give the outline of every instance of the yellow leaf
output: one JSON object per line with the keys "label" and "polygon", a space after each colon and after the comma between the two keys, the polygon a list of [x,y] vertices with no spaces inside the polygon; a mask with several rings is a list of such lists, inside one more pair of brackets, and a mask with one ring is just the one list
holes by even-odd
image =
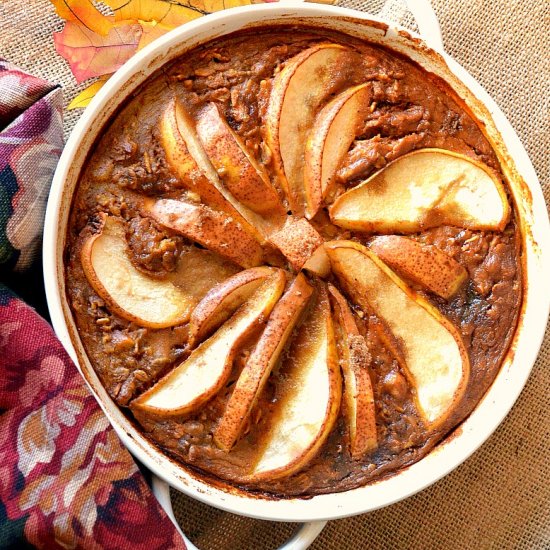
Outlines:
{"label": "yellow leaf", "polygon": [[191,1],[191,3],[196,4],[201,4],[206,11],[210,13],[234,7],[249,5],[252,3],[250,0],[205,0],[203,1],[199,0]]}
{"label": "yellow leaf", "polygon": [[[174,28],[192,19],[199,17],[207,12],[194,4],[182,1],[178,2],[163,0],[104,0],[105,4],[112,8],[114,12],[115,20],[119,21],[129,19],[161,23],[167,27]],[[200,1],[196,4],[203,4]]]}
{"label": "yellow leaf", "polygon": [[106,76],[102,77],[83,90],[71,101],[67,107],[68,110],[79,108],[83,108],[87,106],[96,94],[103,86],[111,75]]}
{"label": "yellow leaf", "polygon": [[99,12],[91,0],[50,0],[55,7],[58,16],[68,21],[79,23],[88,29],[103,36],[107,35],[113,23],[113,17],[104,15]]}

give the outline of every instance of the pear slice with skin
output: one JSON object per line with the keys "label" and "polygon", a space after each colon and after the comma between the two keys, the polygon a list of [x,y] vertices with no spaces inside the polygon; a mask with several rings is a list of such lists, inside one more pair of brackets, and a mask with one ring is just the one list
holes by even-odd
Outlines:
{"label": "pear slice with skin", "polygon": [[206,206],[173,199],[145,199],[143,203],[143,210],[159,224],[164,227],[179,233],[245,268],[261,265],[263,258],[263,251],[260,244],[236,222],[226,214],[212,209]]}
{"label": "pear slice with skin", "polygon": [[318,287],[315,302],[308,316],[300,327],[293,341],[286,359],[283,363],[280,372],[280,381],[277,386],[276,402],[268,420],[269,430],[258,444],[258,455],[249,477],[251,481],[274,479],[291,475],[306,466],[316,455],[326,440],[333,427],[339,412],[342,390],[342,381],[338,361],[328,294],[324,285],[320,283]]}
{"label": "pear slice with skin", "polygon": [[261,266],[241,271],[217,285],[208,292],[192,312],[189,322],[189,333],[188,344],[192,348],[205,339],[234,313],[268,277],[274,273],[275,268]]}
{"label": "pear slice with skin", "polygon": [[375,237],[369,244],[369,248],[389,266],[408,279],[426,288],[447,300],[453,297],[468,278],[468,272],[458,262],[434,246],[426,245],[407,237],[392,235]]}
{"label": "pear slice with skin", "polygon": [[352,65],[354,54],[358,58],[355,62],[360,62],[359,56],[350,50],[338,44],[325,43],[308,48],[285,62],[284,67],[274,78],[265,119],[265,134],[266,142],[273,156],[275,170],[289,201],[292,212],[298,216],[303,215],[305,206],[304,181],[304,154],[307,135],[313,124],[315,116],[325,100],[348,80],[349,74],[343,69]]}
{"label": "pear slice with skin", "polygon": [[324,245],[320,245],[307,260],[302,267],[302,269],[309,272],[322,278],[326,278],[330,273],[330,261],[328,257],[324,248]]}
{"label": "pear slice with skin", "polygon": [[503,230],[510,217],[510,208],[503,185],[488,167],[466,156],[442,149],[420,149],[397,159],[356,187],[342,194],[330,207],[330,217],[334,224],[347,229],[369,232],[386,233],[413,233],[441,225],[452,225],[474,230]]}
{"label": "pear slice with skin", "polygon": [[159,122],[159,128],[160,140],[165,151],[167,163],[184,186],[198,194],[203,202],[214,209],[223,211],[240,224],[243,229],[263,244],[267,234],[273,230],[272,223],[265,220],[259,215],[240,202],[222,185],[217,172],[206,153],[198,136],[194,121],[181,102],[174,98],[167,106]]}
{"label": "pear slice with skin", "polygon": [[[202,150],[192,119],[180,103],[174,97],[168,104],[160,118],[159,125],[159,137],[165,153],[167,164],[185,187],[199,195],[203,203],[216,209],[222,210],[234,218],[239,219],[240,214],[213,182],[216,177],[215,170],[208,165],[208,159]],[[201,166],[196,160],[202,158]],[[247,223],[244,217],[241,221]]]}
{"label": "pear slice with skin", "polygon": [[298,275],[273,310],[262,334],[239,377],[219,423],[214,432],[214,441],[221,450],[230,451],[240,435],[248,417],[264,387],[271,371],[276,364],[295,326],[308,303],[313,292],[313,288],[309,285],[303,273]]}
{"label": "pear slice with skin", "polygon": [[285,223],[281,229],[270,236],[270,243],[280,250],[280,251],[287,259],[294,270],[299,271],[315,252],[323,243],[323,238],[311,224],[306,219],[293,216],[287,216]]}
{"label": "pear slice with skin", "polygon": [[142,326],[154,328],[163,328],[177,325],[186,322],[197,300],[195,296],[183,291],[170,281],[149,277],[133,265],[130,259],[124,226],[119,220],[102,213],[98,215],[98,228],[93,232],[88,231],[82,242],[80,257],[84,273],[90,284],[97,293],[105,302],[108,308],[121,317]]}
{"label": "pear slice with skin", "polygon": [[247,207],[269,219],[273,219],[275,226],[283,224],[286,212],[265,170],[248,151],[239,136],[234,132],[220,113],[216,104],[210,103],[201,110],[197,118],[196,130],[206,153],[224,185],[235,198]]}
{"label": "pear slice with skin", "polygon": [[178,120],[182,121],[184,117],[189,118],[187,125],[192,127],[192,122],[179,103],[174,97],[168,103],[159,120],[159,138],[164,150],[167,163],[182,184],[188,189],[198,194],[205,203],[214,207],[219,207],[223,205],[225,200],[208,179],[204,173],[199,167],[187,144],[193,139],[192,131],[180,131],[183,121],[178,124]]}
{"label": "pear slice with skin", "polygon": [[433,305],[412,290],[369,249],[353,241],[334,241],[324,244],[333,270],[348,296],[361,307],[373,312],[386,324],[400,344],[405,360],[405,371],[416,393],[416,403],[420,414],[430,428],[437,428],[451,415],[462,398],[468,382],[470,369],[468,355],[458,331]]}
{"label": "pear slice with skin", "polygon": [[131,407],[143,412],[160,416],[178,416],[194,411],[215,395],[226,383],[231,371],[235,355],[240,345],[255,331],[259,329],[271,312],[284,289],[286,279],[283,270],[278,270],[258,288],[247,302],[207,340],[194,350],[188,358],[147,391],[132,402]]}
{"label": "pear slice with skin", "polygon": [[358,132],[361,125],[370,109],[372,94],[372,83],[366,83],[345,90],[324,106],[317,116],[306,141],[304,175],[304,180],[306,203],[306,216],[309,220],[314,217],[333,187],[335,175]]}
{"label": "pear slice with skin", "polygon": [[352,313],[346,300],[334,286],[329,286],[335,321],[335,331],[340,360],[345,382],[344,397],[350,436],[350,449],[353,459],[360,459],[368,452],[377,447],[377,431],[373,390],[369,372],[369,367],[372,359],[365,338],[360,334]]}

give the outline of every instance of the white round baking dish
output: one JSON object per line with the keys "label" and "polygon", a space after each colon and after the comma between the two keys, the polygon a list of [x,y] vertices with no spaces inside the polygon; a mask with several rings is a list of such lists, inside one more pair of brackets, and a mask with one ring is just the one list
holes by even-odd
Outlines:
{"label": "white round baking dish", "polygon": [[[44,243],[44,271],[47,297],[54,329],[71,357],[75,361],[120,438],[132,453],[153,472],[173,487],[207,504],[235,513],[257,518],[280,521],[310,521],[340,518],[373,510],[403,499],[430,485],[454,469],[476,450],[493,432],[514,404],[528,377],[542,341],[550,306],[550,294],[547,287],[550,276],[550,229],[543,195],[534,170],[518,137],[500,110],[483,89],[464,69],[443,52],[431,49],[418,36],[363,13],[338,7],[315,4],[292,4],[286,2],[231,9],[196,20],[167,34],[136,55],[111,78],[85,111],[68,140],[53,181],[46,217]],[[66,299],[63,260],[67,222],[72,197],[82,165],[102,128],[126,97],[163,64],[207,40],[248,27],[296,23],[337,30],[387,46],[409,57],[428,70],[442,77],[461,97],[476,118],[495,150],[510,185],[521,222],[525,279],[524,298],[517,331],[508,354],[495,381],[475,410],[450,437],[419,462],[391,477],[370,485],[345,492],[316,496],[310,499],[273,500],[250,495],[234,489],[211,485],[171,460],[145,438],[125,417],[104,390],[83,349]],[[437,32],[431,45],[438,45]]]}

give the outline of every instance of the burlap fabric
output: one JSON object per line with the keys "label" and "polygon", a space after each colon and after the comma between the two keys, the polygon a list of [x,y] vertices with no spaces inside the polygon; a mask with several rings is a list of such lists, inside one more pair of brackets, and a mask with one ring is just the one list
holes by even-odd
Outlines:
{"label": "burlap fabric", "polygon": [[[330,522],[311,548],[315,550],[351,549],[448,550],[509,549],[540,550],[550,548],[550,331],[547,331],[542,350],[525,389],[507,419],[485,445],[457,470],[427,490],[401,503],[363,516]],[[446,50],[480,82],[498,103],[520,136],[535,166],[548,204],[550,200],[550,166],[548,150],[550,134],[550,2],[546,0],[432,0],[442,28]],[[67,103],[79,89],[65,63],[55,52],[51,35],[62,26],[47,0],[1,0],[0,5],[0,56],[41,77],[62,84]],[[294,525],[255,521],[215,510],[175,493],[173,500],[176,515],[186,533],[202,549],[272,549],[282,543],[294,529]],[[414,19],[397,0],[383,14],[414,29]],[[376,13],[383,9],[383,0],[342,0],[341,5]],[[68,111],[65,116],[65,132],[68,136],[81,111]]]}

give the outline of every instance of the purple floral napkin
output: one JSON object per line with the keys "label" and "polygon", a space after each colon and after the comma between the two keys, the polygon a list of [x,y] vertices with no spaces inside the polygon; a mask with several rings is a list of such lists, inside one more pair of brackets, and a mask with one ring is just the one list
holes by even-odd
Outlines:
{"label": "purple floral napkin", "polygon": [[[185,549],[184,543],[152,494],[133,460],[121,443],[47,322],[0,283],[0,548],[91,549]],[[0,59],[0,282],[13,277],[13,271],[21,272],[31,265],[40,245],[45,206],[52,176],[62,148],[62,96],[59,88],[24,72]]]}

